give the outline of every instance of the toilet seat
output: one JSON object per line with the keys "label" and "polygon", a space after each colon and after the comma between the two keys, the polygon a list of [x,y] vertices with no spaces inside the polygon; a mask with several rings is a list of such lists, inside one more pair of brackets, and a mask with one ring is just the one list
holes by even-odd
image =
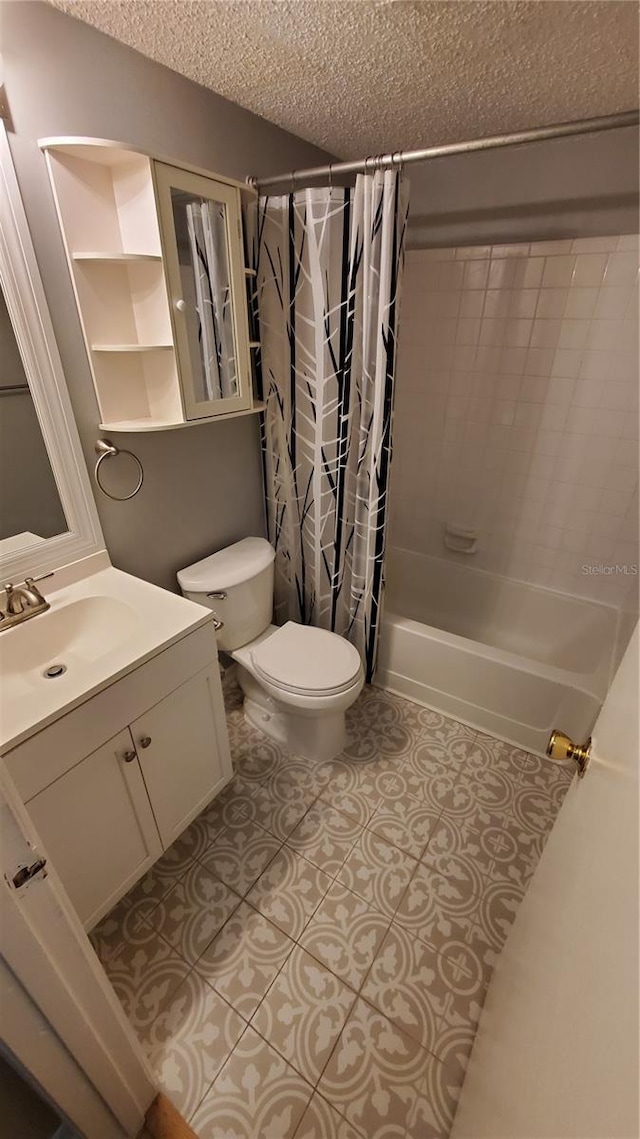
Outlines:
{"label": "toilet seat", "polygon": [[360,657],[355,647],[335,633],[309,626],[303,626],[293,622],[288,622],[264,640],[251,652],[251,658],[256,674],[271,685],[282,691],[303,695],[329,696],[349,690],[360,677],[362,668]]}

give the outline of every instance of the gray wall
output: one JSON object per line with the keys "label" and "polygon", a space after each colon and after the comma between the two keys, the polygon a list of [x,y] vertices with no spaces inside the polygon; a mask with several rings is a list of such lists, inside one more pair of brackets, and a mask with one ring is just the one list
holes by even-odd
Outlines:
{"label": "gray wall", "polygon": [[[239,179],[258,170],[262,175],[327,161],[327,154],[43,3],[17,0],[1,5],[2,32],[1,45],[12,131],[10,138],[17,173],[87,462],[92,465],[99,417],[44,161],[35,143],[38,138],[57,135],[86,135],[120,140]],[[263,501],[257,416],[148,435],[118,435],[115,441],[136,451],[145,467],[145,487],[131,503],[112,503],[97,492],[98,509],[112,562],[118,567],[169,588],[175,588],[175,571],[205,554],[249,534],[264,533]]]}
{"label": "gray wall", "polygon": [[[638,232],[638,129],[626,128],[608,132],[435,160],[405,168],[411,184],[409,247],[491,244]],[[428,145],[428,125],[425,129],[425,145]]]}

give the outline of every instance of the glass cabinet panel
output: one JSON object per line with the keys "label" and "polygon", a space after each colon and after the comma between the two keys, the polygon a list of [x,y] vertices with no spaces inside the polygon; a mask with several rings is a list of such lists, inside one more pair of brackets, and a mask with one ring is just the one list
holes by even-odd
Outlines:
{"label": "glass cabinet panel", "polygon": [[252,400],[244,271],[240,223],[239,193],[237,188],[160,163],[154,163],[162,237],[176,345],[187,420],[251,408]]}

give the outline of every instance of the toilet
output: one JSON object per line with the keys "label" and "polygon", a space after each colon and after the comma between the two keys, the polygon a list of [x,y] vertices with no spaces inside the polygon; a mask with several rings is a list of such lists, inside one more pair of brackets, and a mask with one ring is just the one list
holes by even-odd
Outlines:
{"label": "toilet", "polygon": [[272,625],[275,552],[267,540],[250,536],[179,571],[177,577],[183,595],[213,610],[217,621],[218,649],[229,654],[238,665],[238,679],[244,695],[244,715],[249,723],[291,753],[314,761],[326,761],[338,755],[345,746],[345,712],[357,698],[364,686],[364,671],[357,649],[338,634],[290,621],[280,627]]}

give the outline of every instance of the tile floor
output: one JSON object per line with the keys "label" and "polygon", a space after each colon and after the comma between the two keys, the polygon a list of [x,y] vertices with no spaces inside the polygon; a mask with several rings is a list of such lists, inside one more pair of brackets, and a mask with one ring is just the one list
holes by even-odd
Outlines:
{"label": "tile floor", "polygon": [[573,773],[373,687],[366,689],[348,716],[349,744],[340,759],[318,767],[284,753],[244,723],[237,689],[229,693],[228,714],[235,775],[231,783],[91,935],[94,946],[149,1056],[159,1083],[202,1139],[447,1139],[491,972]]}

